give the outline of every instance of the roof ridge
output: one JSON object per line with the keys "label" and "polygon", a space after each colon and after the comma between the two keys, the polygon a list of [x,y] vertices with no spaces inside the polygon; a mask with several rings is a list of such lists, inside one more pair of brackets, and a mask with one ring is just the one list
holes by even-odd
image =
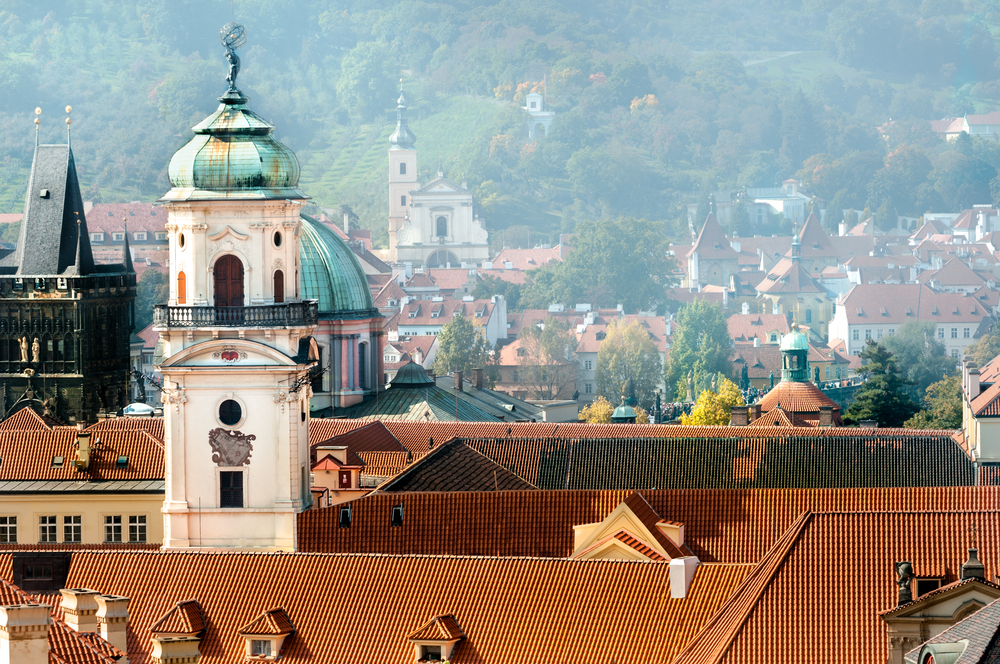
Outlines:
{"label": "roof ridge", "polygon": [[756,567],[741,583],[686,647],[673,659],[673,664],[688,662],[703,664],[721,662],[757,604],[792,549],[811,520],[812,512],[807,510],[798,517],[764,556]]}

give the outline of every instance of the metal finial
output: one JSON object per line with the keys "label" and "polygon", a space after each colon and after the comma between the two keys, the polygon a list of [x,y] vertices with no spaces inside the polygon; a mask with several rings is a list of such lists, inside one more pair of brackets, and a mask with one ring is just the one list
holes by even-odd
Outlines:
{"label": "metal finial", "polygon": [[68,116],[65,121],[67,126],[67,146],[70,147],[71,145],[71,131],[72,119],[68,115],[72,112],[72,108],[69,104],[65,107],[65,111]]}
{"label": "metal finial", "polygon": [[238,92],[236,85],[236,79],[240,70],[240,59],[236,53],[236,49],[241,48],[246,42],[245,27],[235,22],[231,22],[224,25],[220,32],[220,40],[226,49],[226,58],[229,63],[229,73],[226,80],[229,84],[228,92]]}
{"label": "metal finial", "polygon": [[41,107],[36,107],[35,112],[36,118],[34,119],[35,129],[36,127],[35,143],[36,149],[39,143],[40,115],[42,111]]}

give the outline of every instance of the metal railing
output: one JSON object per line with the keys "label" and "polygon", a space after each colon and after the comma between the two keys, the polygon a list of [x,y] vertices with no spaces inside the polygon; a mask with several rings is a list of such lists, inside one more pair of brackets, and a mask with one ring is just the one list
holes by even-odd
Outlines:
{"label": "metal railing", "polygon": [[154,309],[154,327],[256,327],[312,325],[318,322],[318,302],[314,300],[304,302],[238,307],[186,306],[156,305]]}

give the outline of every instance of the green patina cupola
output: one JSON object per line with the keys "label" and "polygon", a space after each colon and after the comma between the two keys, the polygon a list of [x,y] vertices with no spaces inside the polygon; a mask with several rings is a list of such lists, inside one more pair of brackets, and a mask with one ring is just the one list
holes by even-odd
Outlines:
{"label": "green patina cupola", "polygon": [[801,382],[809,382],[809,375],[808,356],[809,348],[807,336],[799,330],[797,323],[793,323],[791,332],[783,336],[780,343],[780,349],[782,356],[782,381]]}
{"label": "green patina cupola", "polygon": [[402,90],[402,79],[400,82],[400,94],[397,105],[397,125],[389,140],[392,147],[389,149],[402,150],[412,150],[415,142],[416,138],[408,126],[407,119],[407,108],[405,99]]}

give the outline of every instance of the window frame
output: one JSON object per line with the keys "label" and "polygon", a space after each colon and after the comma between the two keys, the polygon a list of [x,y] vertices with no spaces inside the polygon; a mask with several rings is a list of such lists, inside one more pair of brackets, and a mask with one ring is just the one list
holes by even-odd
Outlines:
{"label": "window frame", "polygon": [[38,542],[41,544],[51,544],[58,543],[58,537],[57,516],[49,514],[38,515]]}
{"label": "window frame", "polygon": [[147,515],[143,514],[139,515],[128,515],[128,543],[146,543],[148,530]]}
{"label": "window frame", "polygon": [[0,543],[13,544],[17,544],[17,515],[8,515],[4,516],[0,516]]}
{"label": "window frame", "polygon": [[[247,489],[246,474],[243,468],[219,468],[217,471],[217,480],[219,503],[220,509],[245,509],[247,502]],[[240,484],[238,493],[232,493],[238,488],[234,486],[224,487],[224,480],[228,477],[230,478],[240,476]],[[223,504],[224,491],[229,491],[228,496],[231,502],[236,502],[232,500],[235,496],[239,497],[239,505],[231,504]]]}
{"label": "window frame", "polygon": [[82,515],[63,515],[63,543],[82,543]]}
{"label": "window frame", "polygon": [[[123,543],[122,534],[122,514],[115,515],[107,514],[103,518],[104,526],[104,536],[103,543],[118,544]],[[117,534],[117,539],[113,538]]]}

